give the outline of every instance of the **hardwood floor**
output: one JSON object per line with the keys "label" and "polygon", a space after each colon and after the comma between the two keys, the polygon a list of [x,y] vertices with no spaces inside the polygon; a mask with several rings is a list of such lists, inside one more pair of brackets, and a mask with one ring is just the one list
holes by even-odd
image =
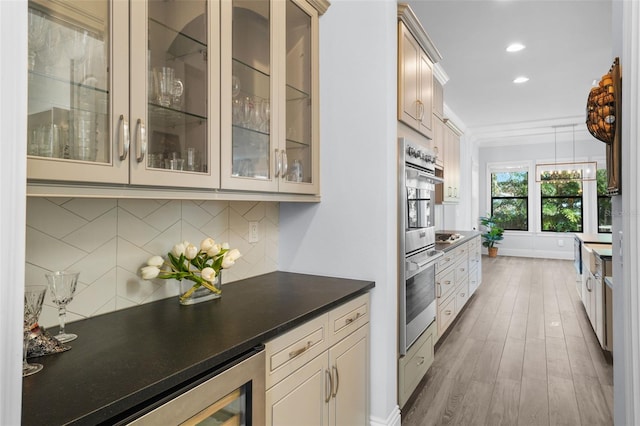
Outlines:
{"label": "hardwood floor", "polygon": [[576,291],[575,282],[576,275],[572,261],[498,256],[493,259],[482,256],[483,282],[451,329],[438,343],[434,363],[414,394],[402,411],[402,424],[406,426],[451,424],[466,425],[611,425],[613,404],[613,368],[602,352]]}

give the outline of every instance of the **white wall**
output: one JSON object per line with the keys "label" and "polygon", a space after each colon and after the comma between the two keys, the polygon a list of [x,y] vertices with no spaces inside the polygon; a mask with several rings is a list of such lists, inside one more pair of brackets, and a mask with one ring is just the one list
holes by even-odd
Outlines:
{"label": "white wall", "polygon": [[23,306],[24,256],[25,239],[24,234],[25,218],[26,144],[19,142],[26,140],[27,94],[27,77],[25,72],[27,61],[27,1],[0,1],[0,27],[2,31],[0,38],[0,143],[2,149],[2,165],[0,171],[0,255],[3,279],[0,285],[0,339],[2,350],[0,350],[0,425],[20,425],[22,379],[21,374],[22,344],[21,321]]}
{"label": "white wall", "polygon": [[[490,213],[490,177],[486,166],[493,164],[525,162],[530,165],[531,174],[535,173],[535,166],[536,162],[550,163],[568,161],[573,161],[573,141],[558,142],[557,149],[554,143],[554,134],[550,132],[549,137],[550,142],[525,145],[486,146],[479,148],[479,211],[481,216]],[[529,183],[530,187],[529,212],[529,231],[505,231],[505,238],[499,245],[500,254],[514,256],[555,258],[564,259],[573,259],[573,235],[562,233],[539,232],[540,213],[539,190],[534,176],[530,176]],[[583,139],[576,136],[575,149],[575,161],[604,161],[605,155],[605,144],[589,136]],[[593,197],[584,197],[584,232],[597,233],[595,194],[595,182],[585,182],[584,187],[585,193],[592,193]]]}
{"label": "white wall", "polygon": [[345,0],[334,0],[329,10],[320,20],[321,67],[320,72],[321,103],[321,170],[322,202],[316,205],[281,203],[279,265],[282,270],[330,275],[375,281],[371,311],[370,410],[372,424],[399,424],[397,402],[397,272],[396,141],[397,132],[396,111],[396,63],[397,3],[391,0],[369,2]]}

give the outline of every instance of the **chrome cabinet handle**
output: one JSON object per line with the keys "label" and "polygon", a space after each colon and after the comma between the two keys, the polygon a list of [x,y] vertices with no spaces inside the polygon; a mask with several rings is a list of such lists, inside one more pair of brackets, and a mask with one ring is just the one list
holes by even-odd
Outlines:
{"label": "chrome cabinet handle", "polygon": [[274,157],[275,155],[274,162],[274,166],[275,168],[274,173],[274,177],[276,177],[277,178],[280,174],[281,167],[282,165],[281,160],[278,149],[274,149]]}
{"label": "chrome cabinet handle", "polygon": [[313,343],[312,341],[308,341],[306,345],[303,347],[299,349],[293,351],[289,353],[289,358],[291,359],[296,357],[300,355],[306,351],[311,347]]}
{"label": "chrome cabinet handle", "polygon": [[339,385],[339,376],[337,367],[335,366],[336,365],[332,366],[332,369],[335,373],[335,389],[332,394],[332,397],[336,397],[338,391]]}
{"label": "chrome cabinet handle", "polygon": [[465,293],[460,293],[460,297],[464,298],[465,297]]}
{"label": "chrome cabinet handle", "polygon": [[118,135],[119,137],[119,158],[122,162],[126,159],[129,152],[130,144],[129,124],[122,113],[119,118],[121,125],[119,129],[120,130]]}
{"label": "chrome cabinet handle", "polygon": [[451,315],[452,313],[452,311],[451,310],[448,310],[444,311],[444,314],[447,315]]}
{"label": "chrome cabinet handle", "polygon": [[137,119],[137,128],[136,159],[139,163],[143,161],[146,154],[147,149],[147,145],[146,130],[144,123],[141,119]]}
{"label": "chrome cabinet handle", "polygon": [[285,150],[283,150],[281,151],[282,157],[282,167],[281,178],[285,179],[288,171],[288,160],[287,155]]}
{"label": "chrome cabinet handle", "polygon": [[423,364],[424,364],[425,360],[425,358],[423,357],[419,357],[419,361],[417,362],[417,366],[419,366]]}
{"label": "chrome cabinet handle", "polygon": [[437,285],[436,290],[437,288],[437,298],[440,298],[441,296],[441,285],[438,281]]}
{"label": "chrome cabinet handle", "polygon": [[325,398],[325,403],[328,403],[331,398],[332,394],[333,384],[333,379],[331,374],[329,370],[325,370],[326,375],[327,377],[328,391]]}

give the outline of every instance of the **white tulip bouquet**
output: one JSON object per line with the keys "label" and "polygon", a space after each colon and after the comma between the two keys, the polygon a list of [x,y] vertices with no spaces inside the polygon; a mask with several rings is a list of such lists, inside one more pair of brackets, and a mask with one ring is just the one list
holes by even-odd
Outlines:
{"label": "white tulip bouquet", "polygon": [[180,296],[181,302],[190,297],[198,288],[205,287],[215,293],[220,294],[221,290],[215,286],[214,282],[222,269],[230,269],[242,254],[236,249],[230,249],[228,243],[218,244],[211,238],[206,238],[200,244],[199,248],[187,241],[176,244],[167,255],[167,260],[157,255],[148,259],[147,266],[142,267],[140,271],[143,279],[148,280],[157,278],[164,279],[189,280],[195,283],[190,289]]}

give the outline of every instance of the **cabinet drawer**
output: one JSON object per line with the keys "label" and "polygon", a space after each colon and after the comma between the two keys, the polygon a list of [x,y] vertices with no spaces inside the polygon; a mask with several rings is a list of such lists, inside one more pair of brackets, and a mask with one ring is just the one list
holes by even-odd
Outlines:
{"label": "cabinet drawer", "polygon": [[455,262],[459,262],[461,258],[469,256],[468,255],[470,247],[470,243],[465,243],[458,247],[454,250]]}
{"label": "cabinet drawer", "polygon": [[369,295],[365,294],[336,308],[329,312],[329,344],[332,345],[343,339],[361,326],[369,321]]}
{"label": "cabinet drawer", "polygon": [[455,305],[455,314],[458,315],[468,300],[470,295],[469,292],[469,282],[467,279],[463,284],[459,285],[456,290]]}
{"label": "cabinet drawer", "polygon": [[455,262],[455,251],[448,251],[450,252],[445,252],[445,253],[438,261],[436,270],[438,271],[436,272],[441,272],[445,271],[448,267],[452,266]]}
{"label": "cabinet drawer", "polygon": [[438,337],[442,336],[454,319],[456,315],[455,306],[456,299],[455,295],[451,295],[442,305],[438,307],[437,315],[438,331]]}
{"label": "cabinet drawer", "polygon": [[473,293],[474,294],[480,283],[480,268],[476,265],[476,266],[471,268],[470,270],[469,277],[469,295],[470,297]]}
{"label": "cabinet drawer", "polygon": [[266,358],[266,385],[267,389],[275,384],[324,351],[329,347],[328,338],[328,320],[329,314],[324,314],[286,333],[271,340],[265,344]]}
{"label": "cabinet drawer", "polygon": [[455,276],[455,284],[456,286],[462,283],[463,281],[468,279],[469,269],[469,265],[468,258],[465,256],[457,262],[454,268]]}
{"label": "cabinet drawer", "polygon": [[434,346],[436,338],[436,324],[435,322],[430,325],[409,350],[406,356],[402,357],[399,361],[399,399],[401,407],[405,404],[411,395],[427,372],[434,359]]}
{"label": "cabinet drawer", "polygon": [[438,304],[440,305],[442,301],[443,301],[452,293],[455,288],[455,269],[449,269],[449,270],[441,274],[440,273],[436,275],[436,293]]}

